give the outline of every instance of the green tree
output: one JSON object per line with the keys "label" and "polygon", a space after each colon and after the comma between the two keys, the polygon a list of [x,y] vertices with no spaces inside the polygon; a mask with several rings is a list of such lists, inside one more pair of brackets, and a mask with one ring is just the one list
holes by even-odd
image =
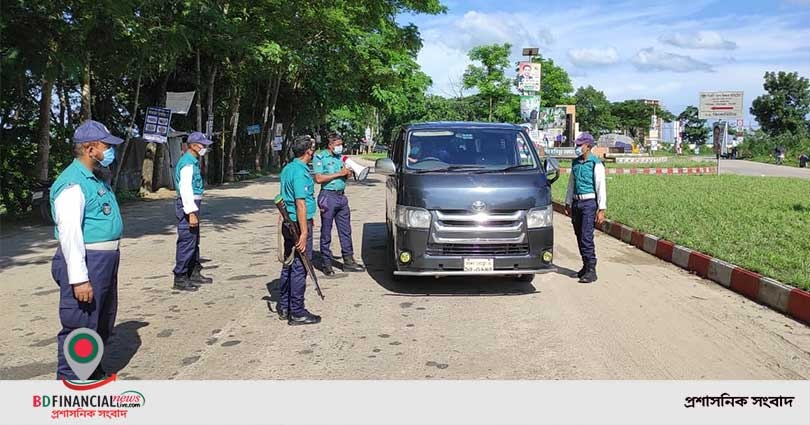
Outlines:
{"label": "green tree", "polygon": [[710,131],[706,124],[706,120],[700,119],[698,115],[698,108],[692,105],[688,105],[677,117],[678,120],[684,122],[684,126],[681,130],[685,136],[683,138],[686,143],[700,145],[705,144],[708,139]]}
{"label": "green tree", "polygon": [[767,93],[755,98],[749,111],[754,115],[764,131],[771,136],[776,136],[788,133],[804,132],[808,130],[808,124],[807,117],[810,112],[810,82],[807,78],[799,76],[796,72],[789,73],[781,71],[777,73],[771,72],[765,72],[763,87]]}
{"label": "green tree", "polygon": [[580,87],[574,95],[576,107],[577,119],[580,125],[580,129],[591,133],[597,136],[615,130],[617,126],[617,121],[611,112],[611,104],[608,100],[603,92],[596,89],[589,85],[588,87]]}
{"label": "green tree", "polygon": [[535,63],[541,63],[541,105],[548,107],[560,105],[574,104],[575,100],[572,96],[574,89],[568,74],[563,68],[555,64],[551,58],[544,58],[538,55],[531,60]]}
{"label": "green tree", "polygon": [[495,111],[499,103],[507,101],[511,94],[512,81],[505,76],[505,71],[509,64],[509,56],[511,48],[510,43],[478,46],[473,48],[468,54],[469,59],[475,63],[480,63],[480,65],[470,64],[463,76],[463,86],[467,89],[476,88],[481,96],[488,103],[488,121],[493,121]]}
{"label": "green tree", "polygon": [[646,131],[650,126],[653,113],[653,109],[639,100],[627,100],[620,102],[616,102],[611,105],[611,112],[617,121],[618,128],[627,131],[632,138],[643,142]]}

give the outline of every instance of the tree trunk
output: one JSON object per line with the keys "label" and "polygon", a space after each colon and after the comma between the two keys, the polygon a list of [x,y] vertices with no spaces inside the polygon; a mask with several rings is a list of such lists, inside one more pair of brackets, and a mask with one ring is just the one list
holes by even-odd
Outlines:
{"label": "tree trunk", "polygon": [[202,93],[201,80],[200,52],[198,48],[196,52],[196,88],[197,92],[195,96],[196,116],[196,127],[197,131],[201,132],[203,131],[202,124],[202,106],[201,97]]}
{"label": "tree trunk", "polygon": [[272,99],[270,105],[270,124],[267,137],[266,146],[269,159],[267,168],[272,169],[273,165],[275,153],[272,149],[272,142],[275,136],[276,118],[276,108],[281,78],[281,72],[279,72],[274,82]]}
{"label": "tree trunk", "polygon": [[[260,142],[262,133],[261,132],[264,127],[263,121],[260,125],[260,131],[259,135],[252,135],[253,139],[254,155],[254,169],[257,173],[261,171],[261,167],[262,147],[263,143]],[[251,111],[251,126],[256,122],[255,114],[258,100],[258,96],[254,94],[253,99],[253,103]],[[260,91],[260,84],[258,81],[255,93],[258,94]]]}
{"label": "tree trunk", "polygon": [[489,99],[489,116],[488,121],[491,122],[492,122],[493,116],[493,99],[491,96]]}
{"label": "tree trunk", "polygon": [[85,61],[85,65],[83,71],[81,94],[81,116],[80,121],[83,122],[92,118],[91,107],[91,73],[90,56],[88,52]]}
{"label": "tree trunk", "polygon": [[231,141],[228,152],[227,169],[227,181],[234,181],[234,158],[235,148],[237,144],[237,131],[239,119],[239,113],[241,98],[241,91],[237,81],[234,83],[235,89],[235,99],[232,111],[231,122],[232,126]]}
{"label": "tree trunk", "polygon": [[38,128],[37,134],[38,146],[38,160],[36,170],[39,181],[47,181],[49,170],[50,134],[51,114],[51,105],[53,86],[53,79],[49,78],[43,78],[40,105]]}
{"label": "tree trunk", "polygon": [[118,190],[119,177],[122,170],[125,166],[125,161],[128,150],[130,140],[138,110],[139,97],[141,84],[142,68],[139,67],[139,71],[136,86],[136,90],[133,107],[131,114],[131,119],[125,139],[120,160],[117,163],[116,172],[113,181],[113,189]]}
{"label": "tree trunk", "polygon": [[[165,170],[163,166],[164,161],[164,157],[168,148],[168,142],[157,144],[156,149],[156,154],[154,160],[153,192],[160,187]],[[166,107],[166,95],[168,82],[172,72],[167,72],[164,77],[161,83],[159,96],[160,96],[159,106]]]}
{"label": "tree trunk", "polygon": [[[217,71],[216,65],[212,65],[209,73],[209,77],[207,87],[207,93],[206,106],[207,118],[206,123],[210,120],[212,123],[211,128],[212,126],[211,134],[208,133],[207,124],[206,125],[206,134],[209,139],[213,138],[213,134],[214,110],[213,106],[215,82]],[[208,158],[203,158],[204,164],[205,178],[210,180],[209,165],[210,162]]]}
{"label": "tree trunk", "polygon": [[265,94],[262,119],[261,126],[262,124],[262,129],[259,140],[259,157],[257,166],[257,170],[262,168],[266,168],[268,163],[268,154],[269,152],[267,140],[269,140],[268,134],[272,133],[273,129],[268,126],[269,103],[273,84],[273,80],[268,78],[266,92]]}

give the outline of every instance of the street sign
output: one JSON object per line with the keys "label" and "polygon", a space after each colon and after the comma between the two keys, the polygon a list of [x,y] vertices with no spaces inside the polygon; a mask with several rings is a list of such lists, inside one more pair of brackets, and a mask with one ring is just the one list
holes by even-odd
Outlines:
{"label": "street sign", "polygon": [[281,136],[275,136],[275,137],[272,144],[272,150],[276,152],[277,152],[282,150],[283,141],[283,137]]}
{"label": "street sign", "polygon": [[723,91],[721,92],[701,92],[699,104],[699,119],[718,119],[739,118],[743,117],[743,91]]}
{"label": "street sign", "polygon": [[148,107],[146,113],[143,134],[143,138],[149,142],[162,143],[167,143],[171,116],[171,110],[166,108],[158,107]]}
{"label": "street sign", "polygon": [[259,134],[261,131],[261,125],[259,124],[253,124],[255,125],[250,125],[246,127],[247,134],[250,135]]}
{"label": "street sign", "polygon": [[172,111],[172,113],[184,115],[188,113],[196,91],[192,91],[188,92],[166,92],[166,107]]}
{"label": "street sign", "polygon": [[277,137],[279,137],[283,136],[283,124],[281,123],[277,123],[275,127],[275,131],[274,135]]}
{"label": "street sign", "polygon": [[737,128],[740,129],[744,128],[744,120],[740,119],[738,119],[737,122]]}

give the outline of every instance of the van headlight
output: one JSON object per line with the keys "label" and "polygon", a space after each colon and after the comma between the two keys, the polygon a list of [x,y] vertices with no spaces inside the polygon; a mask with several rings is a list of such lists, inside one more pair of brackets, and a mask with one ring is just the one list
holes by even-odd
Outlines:
{"label": "van headlight", "polygon": [[423,229],[427,229],[430,227],[431,219],[431,215],[426,209],[402,206],[397,206],[397,226],[405,228]]}
{"label": "van headlight", "polygon": [[542,208],[537,208],[529,210],[527,216],[527,227],[530,229],[534,228],[551,227],[553,223],[552,221],[553,215],[553,208],[550,204],[549,206]]}

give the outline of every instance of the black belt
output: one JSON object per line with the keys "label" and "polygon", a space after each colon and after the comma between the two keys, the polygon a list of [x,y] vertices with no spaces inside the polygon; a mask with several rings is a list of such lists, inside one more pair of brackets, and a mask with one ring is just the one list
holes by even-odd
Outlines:
{"label": "black belt", "polygon": [[343,190],[338,190],[326,189],[322,189],[322,191],[331,192],[336,194],[343,195],[345,191]]}

